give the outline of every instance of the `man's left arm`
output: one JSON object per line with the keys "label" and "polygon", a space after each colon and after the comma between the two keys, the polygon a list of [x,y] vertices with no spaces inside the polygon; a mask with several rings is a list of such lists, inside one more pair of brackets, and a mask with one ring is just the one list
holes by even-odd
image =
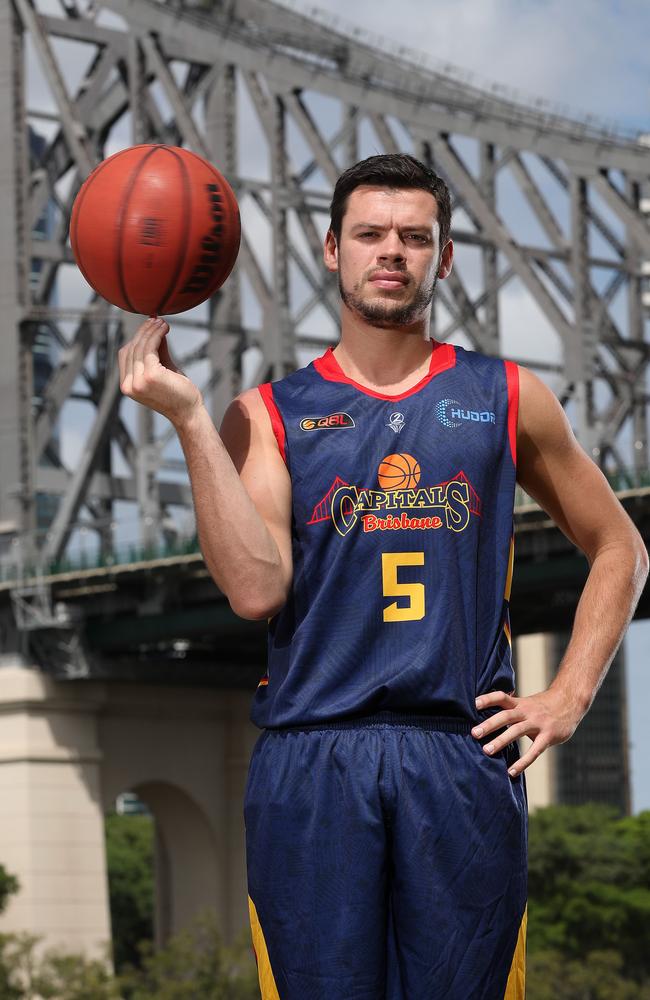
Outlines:
{"label": "man's left arm", "polygon": [[648,555],[642,538],[617,499],[600,469],[589,459],[576,440],[561,405],[551,391],[532,372],[519,367],[520,393],[517,439],[517,480],[526,492],[540,504],[570,540],[584,552],[591,568],[576,611],[570,642],[555,677],[547,690],[521,698],[498,691],[481,695],[475,702],[479,710],[496,707],[503,709],[471,731],[479,739],[506,726],[506,730],[483,748],[491,755],[525,734],[534,742],[508,771],[514,778],[550,746],[569,740],[591,705],[627,629],[648,574]]}

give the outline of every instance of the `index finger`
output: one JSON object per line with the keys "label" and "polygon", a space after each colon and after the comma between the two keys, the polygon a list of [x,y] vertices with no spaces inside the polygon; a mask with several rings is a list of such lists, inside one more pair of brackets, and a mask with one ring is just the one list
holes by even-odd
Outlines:
{"label": "index finger", "polygon": [[482,710],[489,707],[498,706],[514,707],[516,702],[513,696],[503,691],[499,690],[490,692],[477,696],[475,703],[477,709]]}

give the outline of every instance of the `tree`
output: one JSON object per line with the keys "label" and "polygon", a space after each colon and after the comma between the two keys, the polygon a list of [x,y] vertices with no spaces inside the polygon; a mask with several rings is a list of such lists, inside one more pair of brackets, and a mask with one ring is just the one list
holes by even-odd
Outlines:
{"label": "tree", "polygon": [[138,965],[141,958],[139,947],[140,942],[153,940],[154,875],[153,864],[153,835],[154,825],[151,817],[144,815],[111,815],[107,816],[105,826],[114,963],[117,972],[127,965]]}
{"label": "tree", "polygon": [[561,953],[556,951],[546,951],[533,954],[528,960],[526,1000],[650,1000],[650,985],[643,986],[623,976],[623,960],[617,952],[607,951],[592,951],[580,960],[567,961]]}
{"label": "tree", "polygon": [[191,928],[171,939],[166,947],[155,953],[152,943],[146,941],[141,944],[141,968],[131,967],[114,977],[108,960],[92,959],[55,948],[41,954],[38,937],[28,934],[0,935],[0,1000],[138,1000],[260,1000],[256,969],[248,931],[230,948],[222,944],[214,915],[207,911],[197,919]]}
{"label": "tree", "polygon": [[[647,929],[650,924],[650,811],[634,817],[621,818],[614,809],[596,803],[577,807],[555,806],[540,810],[531,816],[529,839],[529,899],[528,949],[532,970],[538,968],[543,954],[547,963],[556,960],[548,957],[561,955],[566,968],[593,966],[601,969],[600,985],[609,978],[619,976],[622,982],[636,984],[637,993],[650,982],[650,952],[647,947]],[[601,997],[596,992],[598,975],[594,972],[594,986],[574,996]],[[621,985],[606,995],[617,998],[627,996]],[[564,976],[564,988],[570,988],[569,976]],[[601,956],[592,963],[590,956]]]}
{"label": "tree", "polygon": [[163,949],[155,951],[150,941],[141,945],[141,967],[123,971],[120,982],[125,1000],[220,1000],[260,1000],[256,966],[250,942],[250,933],[246,930],[234,945],[229,947],[223,945],[213,912],[205,911],[198,917],[190,928],[171,938]]}
{"label": "tree", "polygon": [[5,1000],[21,1000],[25,995],[18,977],[18,968],[22,957],[21,949],[17,948],[17,936],[0,934],[0,996]]}
{"label": "tree", "polygon": [[20,887],[18,879],[13,875],[8,872],[4,866],[0,864],[0,913],[5,910],[10,897],[18,891]]}
{"label": "tree", "polygon": [[0,935],[0,997],[4,1000],[85,1000],[121,1000],[122,996],[108,960],[89,959],[81,955],[69,954],[59,949],[51,949],[43,953],[38,948],[40,939],[36,935],[20,934]]}

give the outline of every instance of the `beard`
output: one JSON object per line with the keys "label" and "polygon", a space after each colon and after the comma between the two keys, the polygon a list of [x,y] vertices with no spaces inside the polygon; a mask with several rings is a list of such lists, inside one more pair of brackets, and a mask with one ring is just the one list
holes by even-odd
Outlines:
{"label": "beard", "polygon": [[431,281],[418,286],[412,299],[408,302],[398,302],[387,300],[370,302],[364,299],[360,293],[360,289],[366,280],[365,278],[350,290],[344,288],[340,270],[338,276],[339,291],[342,300],[346,307],[360,315],[369,325],[379,328],[410,326],[420,318],[433,299],[438,277],[437,270]]}

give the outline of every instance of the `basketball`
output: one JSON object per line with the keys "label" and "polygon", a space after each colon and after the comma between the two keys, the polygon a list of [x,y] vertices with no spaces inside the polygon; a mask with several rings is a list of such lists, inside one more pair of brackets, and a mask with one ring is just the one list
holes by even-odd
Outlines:
{"label": "basketball", "polygon": [[70,238],[75,260],[86,281],[105,299],[124,310],[145,315],[173,314],[192,308],[210,297],[229,276],[238,254],[241,233],[238,205],[231,187],[219,171],[205,159],[188,150],[172,146],[145,144],[124,149],[100,163],[82,185],[72,208]]}
{"label": "basketball", "polygon": [[421,471],[419,462],[411,455],[398,453],[390,455],[383,459],[378,468],[378,481],[381,488],[385,490],[406,489],[415,489],[419,483]]}

